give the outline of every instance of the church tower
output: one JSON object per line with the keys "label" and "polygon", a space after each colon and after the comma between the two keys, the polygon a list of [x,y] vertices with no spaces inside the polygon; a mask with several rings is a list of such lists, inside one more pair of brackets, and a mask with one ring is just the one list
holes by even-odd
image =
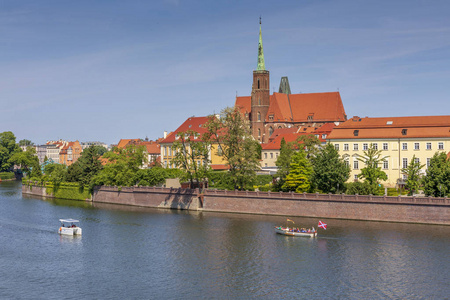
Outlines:
{"label": "church tower", "polygon": [[269,71],[265,70],[265,65],[262,40],[261,25],[261,17],[260,19],[260,25],[258,49],[257,69],[253,71],[253,80],[251,98],[251,120],[252,134],[259,142],[264,143],[268,140],[269,136],[266,136],[264,123],[267,115],[270,103],[270,92]]}

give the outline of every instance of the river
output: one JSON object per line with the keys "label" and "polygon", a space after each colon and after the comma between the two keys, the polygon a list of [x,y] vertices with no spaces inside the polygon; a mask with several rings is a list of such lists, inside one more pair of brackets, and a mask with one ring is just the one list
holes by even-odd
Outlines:
{"label": "river", "polygon": [[[110,205],[93,205],[87,202],[41,198],[22,195],[20,182],[1,182],[0,187],[0,299],[265,299],[448,299],[450,292],[450,226],[410,224],[322,219],[328,226],[327,231],[320,229],[318,238],[288,237],[274,234],[273,226],[287,222],[284,217],[166,210]],[[67,237],[58,235],[59,218],[78,218],[83,231],[82,237]],[[318,218],[291,218],[300,227],[317,227]]]}

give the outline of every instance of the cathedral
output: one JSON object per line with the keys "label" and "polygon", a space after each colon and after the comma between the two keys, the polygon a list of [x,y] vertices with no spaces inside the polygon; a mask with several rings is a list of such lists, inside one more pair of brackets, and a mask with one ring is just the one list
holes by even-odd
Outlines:
{"label": "cathedral", "polygon": [[235,104],[250,122],[253,136],[261,143],[267,143],[272,134],[276,129],[297,127],[300,132],[300,128],[312,127],[316,128],[328,123],[333,123],[336,125],[347,120],[343,104],[339,92],[309,93],[291,94],[288,78],[282,76],[278,93],[270,94],[270,80],[269,71],[265,69],[265,64],[262,39],[261,22],[260,23],[257,68],[253,72],[253,80],[251,96],[236,97]]}

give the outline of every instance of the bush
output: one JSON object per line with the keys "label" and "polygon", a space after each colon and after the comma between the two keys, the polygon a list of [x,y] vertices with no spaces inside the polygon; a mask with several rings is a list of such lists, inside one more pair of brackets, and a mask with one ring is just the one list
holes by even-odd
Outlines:
{"label": "bush", "polygon": [[0,179],[4,180],[13,179],[15,178],[15,174],[12,172],[0,172]]}
{"label": "bush", "polygon": [[363,182],[357,182],[347,183],[346,186],[346,194],[353,195],[357,194],[360,195],[370,195],[368,194],[377,195],[384,195],[384,187],[383,185],[377,186],[379,185],[370,185],[367,181]]}

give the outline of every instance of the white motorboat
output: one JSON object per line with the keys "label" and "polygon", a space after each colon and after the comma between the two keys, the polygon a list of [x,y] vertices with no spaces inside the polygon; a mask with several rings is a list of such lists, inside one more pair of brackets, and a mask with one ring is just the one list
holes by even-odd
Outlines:
{"label": "white motorboat", "polygon": [[59,219],[59,220],[61,223],[61,225],[58,231],[60,233],[58,234],[67,235],[81,235],[82,233],[82,229],[77,225],[79,222],[79,220],[71,219]]}

